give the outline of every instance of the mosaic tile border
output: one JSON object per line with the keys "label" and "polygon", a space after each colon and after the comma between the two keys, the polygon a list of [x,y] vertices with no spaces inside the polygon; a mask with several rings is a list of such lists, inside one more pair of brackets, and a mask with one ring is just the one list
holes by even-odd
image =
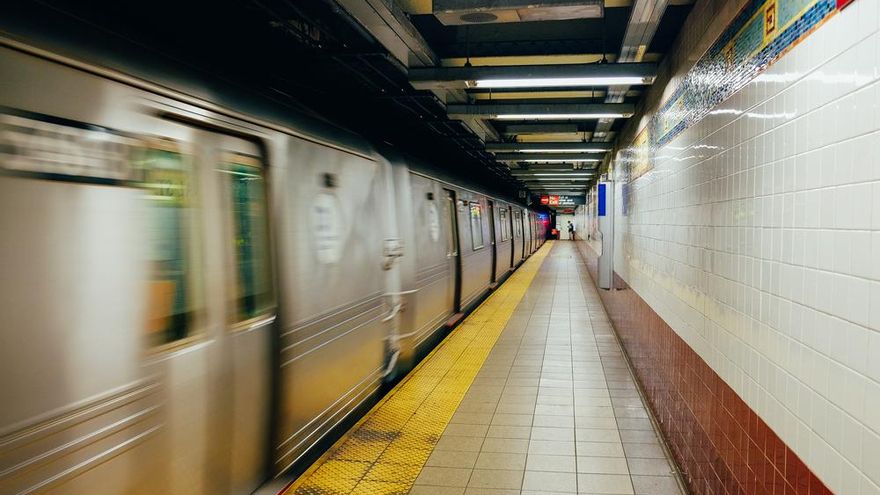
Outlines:
{"label": "mosaic tile border", "polygon": [[618,153],[617,159],[629,181],[635,180],[651,169],[653,152],[675,139],[681,132],[698,122],[714,108],[747,84],[817,27],[853,0],[754,0],[747,3],[710,48],[685,76],[682,82],[629,146]]}

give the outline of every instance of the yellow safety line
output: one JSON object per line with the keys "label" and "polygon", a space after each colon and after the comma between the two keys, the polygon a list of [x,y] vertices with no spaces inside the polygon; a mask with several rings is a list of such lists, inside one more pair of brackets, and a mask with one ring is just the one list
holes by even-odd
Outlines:
{"label": "yellow safety line", "polygon": [[452,332],[409,374],[285,491],[285,495],[405,494],[409,491],[498,338],[538,271],[553,245],[551,240],[535,253]]}

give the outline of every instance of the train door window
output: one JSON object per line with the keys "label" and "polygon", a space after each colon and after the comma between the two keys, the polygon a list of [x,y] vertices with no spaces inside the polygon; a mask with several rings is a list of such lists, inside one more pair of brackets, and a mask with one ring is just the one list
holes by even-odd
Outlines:
{"label": "train door window", "polygon": [[202,305],[195,299],[198,293],[195,289],[194,248],[193,213],[195,206],[191,161],[179,152],[172,144],[162,142],[145,149],[142,163],[145,195],[148,205],[146,214],[148,243],[146,248],[150,272],[147,293],[147,338],[150,345],[157,346],[173,343],[193,336],[197,309]]}
{"label": "train door window", "polygon": [[471,202],[469,206],[470,216],[469,214],[473,249],[477,250],[484,247],[484,243],[482,225],[482,214],[481,205],[476,202]]}
{"label": "train door window", "polygon": [[514,234],[516,238],[522,237],[522,229],[521,216],[521,212],[517,211],[514,215]]}
{"label": "train door window", "polygon": [[499,216],[501,236],[501,241],[503,242],[509,240],[509,222],[507,216],[507,208],[500,208],[499,212]]}
{"label": "train door window", "polygon": [[458,256],[458,232],[456,210],[456,202],[453,191],[447,191],[447,212],[449,223],[449,234],[447,238],[448,242],[447,249],[447,256]]}
{"label": "train door window", "polygon": [[262,164],[257,158],[240,154],[229,154],[223,157],[223,166],[220,171],[228,175],[227,183],[229,190],[232,221],[232,238],[235,274],[233,293],[235,307],[234,322],[246,322],[266,314],[274,307],[274,303],[270,270],[270,258],[267,223],[268,218],[265,183]]}

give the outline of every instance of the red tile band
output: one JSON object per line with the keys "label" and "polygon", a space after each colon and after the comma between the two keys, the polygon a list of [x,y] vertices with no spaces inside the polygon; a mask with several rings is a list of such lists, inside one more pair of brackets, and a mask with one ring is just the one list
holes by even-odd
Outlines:
{"label": "red tile band", "polygon": [[[644,389],[648,403],[659,423],[663,434],[693,494],[716,494],[819,495],[831,493],[801,460],[735,392],[672,329],[664,320],[615,273],[615,283],[624,290],[599,290],[600,297],[631,361],[637,378]],[[592,279],[597,280],[597,256],[581,242],[581,251]]]}

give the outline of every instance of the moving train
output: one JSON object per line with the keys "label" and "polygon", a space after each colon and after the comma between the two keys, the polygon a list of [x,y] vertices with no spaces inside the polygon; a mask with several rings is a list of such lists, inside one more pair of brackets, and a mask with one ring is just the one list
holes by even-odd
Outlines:
{"label": "moving train", "polygon": [[536,212],[428,173],[426,167],[333,126],[243,99],[234,102],[195,96],[185,88],[143,79],[0,37],[0,71],[5,79],[0,97],[0,259],[4,260],[0,289],[0,405],[0,493],[222,493],[245,494],[300,462],[380,392],[382,384],[405,372],[453,323],[542,244],[545,226]]}

